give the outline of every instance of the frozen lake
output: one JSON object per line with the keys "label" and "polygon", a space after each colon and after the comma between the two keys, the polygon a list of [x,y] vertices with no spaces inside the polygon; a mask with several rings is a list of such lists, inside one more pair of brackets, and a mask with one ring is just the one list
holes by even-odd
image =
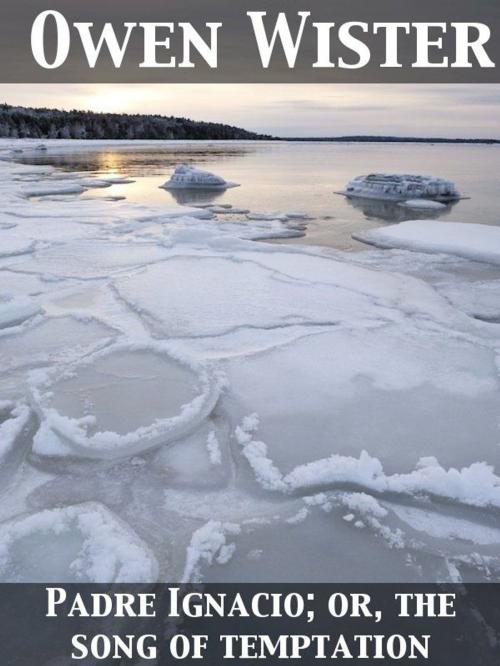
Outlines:
{"label": "frozen lake", "polygon": [[[500,148],[487,146],[276,143],[135,143],[49,141],[45,150],[30,141],[0,141],[0,577],[0,581],[168,581],[341,581],[500,581],[500,241],[498,180]],[[454,180],[467,199],[443,210],[414,213],[394,204],[354,204],[333,193],[357,175],[377,170],[428,173]],[[212,171],[241,186],[216,195],[159,189],[180,161]]]}
{"label": "frozen lake", "polygon": [[367,230],[382,224],[408,219],[429,218],[429,211],[409,211],[391,203],[371,201],[350,201],[333,193],[342,189],[355,176],[375,171],[411,172],[441,176],[455,182],[464,197],[471,197],[434,214],[444,220],[500,224],[498,202],[500,146],[444,144],[396,144],[248,142],[231,144],[173,144],[156,148],[123,146],[99,147],[83,152],[54,146],[48,154],[19,157],[20,161],[53,166],[68,171],[85,171],[97,177],[104,175],[128,175],[137,182],[102,190],[102,196],[126,196],[129,201],[150,204],[193,202],[193,193],[169,192],[159,188],[166,181],[176,165],[183,161],[222,175],[227,179],[239,183],[241,187],[209,195],[197,193],[199,202],[225,203],[259,212],[300,210],[315,218],[308,222],[305,237],[300,243],[325,245],[342,249],[359,249],[363,247],[351,238],[352,233]]}

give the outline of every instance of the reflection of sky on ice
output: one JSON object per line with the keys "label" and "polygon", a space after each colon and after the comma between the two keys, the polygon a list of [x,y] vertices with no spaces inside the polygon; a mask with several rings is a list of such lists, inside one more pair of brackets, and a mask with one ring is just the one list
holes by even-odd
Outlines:
{"label": "reflection of sky on ice", "polygon": [[[344,249],[360,247],[351,237],[352,233],[369,229],[381,222],[391,223],[409,219],[435,218],[498,224],[497,180],[499,146],[380,144],[234,143],[222,144],[193,144],[160,144],[153,150],[139,146],[121,146],[119,150],[88,150],[84,153],[52,149],[49,154],[16,156],[16,159],[54,165],[67,171],[88,172],[97,177],[112,175],[130,176],[135,182],[89,191],[85,196],[109,198],[126,196],[127,200],[145,204],[170,205],[230,204],[235,207],[260,212],[300,211],[314,218],[307,223],[305,242],[322,244]],[[353,177],[375,171],[410,172],[441,176],[454,181],[467,199],[439,211],[423,211],[371,200],[347,199],[333,193],[342,190]],[[208,170],[242,185],[224,192],[168,191],[161,189],[178,163],[186,163]]]}

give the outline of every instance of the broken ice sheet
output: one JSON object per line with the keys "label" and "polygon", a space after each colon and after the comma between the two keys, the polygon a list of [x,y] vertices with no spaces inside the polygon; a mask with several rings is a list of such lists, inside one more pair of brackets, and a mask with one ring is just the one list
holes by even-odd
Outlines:
{"label": "broken ice sheet", "polygon": [[407,249],[425,252],[440,252],[470,259],[500,265],[500,230],[499,226],[464,223],[456,223],[450,222],[442,223],[432,220],[420,220],[418,221],[407,221],[388,227],[378,228],[353,235],[357,239],[374,245],[378,247]]}
{"label": "broken ice sheet", "polygon": [[[352,325],[367,322],[377,325],[401,318],[402,311],[459,324],[460,315],[430,288],[414,279],[368,270],[307,252],[302,253],[274,246],[252,249],[238,241],[228,240],[224,252],[214,256],[203,250],[194,253],[185,245],[185,256],[179,256],[182,249],[176,247],[174,256],[132,275],[117,279],[115,283],[119,294],[136,312],[148,315],[164,335],[184,337],[218,336],[247,328],[262,339],[269,330],[297,325]],[[467,318],[462,315],[463,324],[467,325]],[[159,294],[157,287],[160,283],[162,288]]]}
{"label": "broken ice sheet", "polygon": [[167,472],[167,482],[170,487],[187,487],[193,489],[214,488],[227,486],[232,476],[232,465],[231,454],[229,450],[229,426],[222,417],[214,417],[207,419],[205,423],[193,433],[169,445],[160,448],[154,458],[154,464]]}
{"label": "broken ice sheet", "polygon": [[130,528],[105,507],[97,503],[86,503],[21,516],[0,524],[0,581],[5,582],[52,582],[65,583],[88,582],[102,583],[107,582],[152,582],[157,578],[158,566],[155,558],[148,548]]}
{"label": "broken ice sheet", "polygon": [[261,422],[257,438],[267,444],[272,459],[284,473],[296,465],[326,456],[334,452],[358,457],[363,449],[380,459],[388,471],[412,469],[422,455],[436,455],[442,465],[467,465],[479,459],[500,463],[498,416],[500,389],[494,351],[485,347],[409,326],[401,328],[391,325],[380,329],[340,330],[306,336],[272,350],[228,360],[225,367],[230,387],[223,401],[227,411],[240,417],[257,411]]}
{"label": "broken ice sheet", "polygon": [[[104,350],[65,370],[61,376],[45,372],[33,373],[33,396],[40,415],[64,441],[78,452],[96,458],[111,458],[130,455],[173,441],[196,429],[212,411],[218,399],[221,387],[221,379],[201,364],[174,356],[168,350],[168,346],[153,342],[139,345],[122,344]],[[141,401],[141,410],[137,409],[138,396]]]}
{"label": "broken ice sheet", "polygon": [[97,245],[95,241],[83,241],[73,242],[63,247],[59,245],[48,248],[37,253],[31,262],[18,262],[15,269],[29,273],[40,273],[54,276],[86,279],[105,278],[114,272],[147,264],[163,259],[167,253],[161,246],[150,243],[126,243],[101,241]]}
{"label": "broken ice sheet", "polygon": [[105,325],[89,318],[81,319],[71,316],[63,316],[51,318],[41,318],[32,324],[28,324],[11,331],[6,329],[0,337],[0,364],[5,371],[20,367],[34,366],[44,364],[49,365],[76,359],[81,353],[89,351],[96,347],[110,342],[116,335],[116,331]]}
{"label": "broken ice sheet", "polygon": [[496,323],[500,323],[500,279],[469,282],[451,282],[438,284],[437,288],[441,294],[445,297],[457,308],[476,318],[487,322]]}
{"label": "broken ice sheet", "polygon": [[[48,385],[39,385],[38,422],[33,413],[12,446],[0,470],[17,481],[2,495],[0,531],[10,525],[6,575],[26,579],[115,579],[115,556],[129,553],[130,529],[153,550],[164,580],[279,580],[498,580],[497,508],[500,504],[498,402],[497,326],[468,316],[495,316],[496,267],[441,253],[455,251],[448,242],[438,254],[399,250],[345,253],[331,249],[248,242],[244,240],[303,234],[303,223],[290,213],[243,213],[248,202],[240,198],[238,208],[196,209],[166,203],[159,206],[107,201],[90,192],[87,200],[62,194],[27,200],[21,190],[104,185],[83,175],[0,162],[0,240],[3,248],[27,253],[0,257],[0,292],[3,304],[27,298],[44,311],[0,332],[1,397],[12,399],[0,432],[22,425],[13,412],[27,404],[26,378],[33,368],[48,367]],[[92,509],[84,513],[118,537],[109,550],[68,514],[60,536],[37,528],[21,539],[11,523],[48,510],[51,523],[61,524],[60,513],[77,502],[99,504],[114,512],[112,521]],[[411,231],[434,252],[437,235],[447,233],[448,225],[428,227],[426,222]],[[227,371],[228,382],[218,402],[219,383],[209,370],[205,385],[202,376],[208,359]],[[109,434],[118,446],[103,458],[101,434]],[[148,565],[133,574],[153,581],[157,572]],[[182,429],[165,427],[184,412]],[[250,429],[243,419],[256,411],[260,414]],[[95,572],[91,552],[108,568]],[[326,498],[309,499],[315,485]],[[72,150],[88,149],[88,143],[71,142]],[[176,362],[179,353],[197,363]],[[156,345],[169,338],[165,354]],[[124,531],[113,529],[118,516]],[[412,210],[397,206],[402,217]]]}
{"label": "broken ice sheet", "polygon": [[5,462],[14,449],[19,448],[18,453],[22,455],[21,448],[21,443],[18,441],[24,429],[28,424],[31,415],[30,410],[27,405],[20,403],[14,403],[10,401],[0,401],[0,475],[5,466]]}
{"label": "broken ice sheet", "polygon": [[0,294],[0,330],[6,328],[18,325],[40,312],[40,306],[32,300],[27,298],[3,298]]}

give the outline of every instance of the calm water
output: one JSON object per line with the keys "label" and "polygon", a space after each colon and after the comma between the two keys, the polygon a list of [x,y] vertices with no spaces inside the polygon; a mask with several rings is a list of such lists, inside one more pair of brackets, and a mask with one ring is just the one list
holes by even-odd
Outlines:
{"label": "calm water", "polygon": [[[84,171],[97,175],[108,174],[127,175],[136,179],[136,183],[89,191],[92,196],[121,195],[132,201],[144,203],[192,203],[195,198],[199,202],[227,203],[257,212],[282,211],[303,211],[315,218],[308,223],[306,236],[298,242],[327,245],[343,249],[357,249],[361,246],[350,238],[353,232],[408,219],[432,216],[429,211],[416,213],[387,202],[352,202],[334,193],[355,176],[373,171],[410,172],[435,175],[455,181],[463,195],[471,198],[460,202],[437,214],[441,220],[490,224],[500,224],[500,146],[400,144],[371,144],[285,143],[277,142],[255,143],[217,143],[179,144],[162,142],[157,146],[109,146],[78,152],[52,146],[48,154],[34,156],[26,154],[20,161],[52,165],[67,171]],[[158,188],[168,179],[174,165],[185,162],[214,171],[229,180],[240,183],[241,187],[213,195],[187,193],[173,194]]]}

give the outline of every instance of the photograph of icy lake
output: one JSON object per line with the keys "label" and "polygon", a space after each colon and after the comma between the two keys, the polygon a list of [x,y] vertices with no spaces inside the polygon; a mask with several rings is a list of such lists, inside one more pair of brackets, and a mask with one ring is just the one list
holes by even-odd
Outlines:
{"label": "photograph of icy lake", "polygon": [[[7,139],[0,141],[0,580],[12,582],[216,582],[448,582],[500,581],[500,145],[277,142],[133,142]],[[427,206],[390,199],[336,195],[358,175],[380,172],[436,175],[455,183],[463,199]],[[174,185],[202,169],[240,187],[185,188]]]}

